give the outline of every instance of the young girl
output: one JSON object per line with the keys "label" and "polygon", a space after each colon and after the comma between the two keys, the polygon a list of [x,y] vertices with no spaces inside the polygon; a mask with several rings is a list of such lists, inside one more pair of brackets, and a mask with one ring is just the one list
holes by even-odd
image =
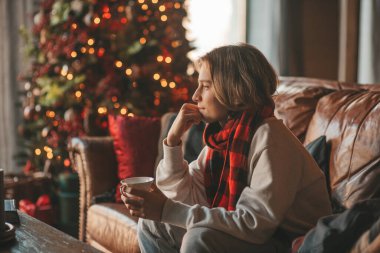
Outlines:
{"label": "young girl", "polygon": [[[330,204],[324,177],[313,159],[296,138],[273,114],[274,104],[272,97],[277,85],[277,77],[273,69],[261,52],[254,47],[246,44],[218,47],[199,59],[199,74],[198,87],[193,96],[194,104],[184,104],[174,122],[163,144],[164,157],[158,166],[156,174],[156,183],[149,192],[128,188],[124,194],[123,199],[131,214],[140,218],[138,226],[138,239],[142,252],[251,252],[285,252],[289,249],[292,239],[305,233],[316,224],[319,217],[331,214]],[[181,137],[190,126],[201,121],[208,123],[204,132],[205,147],[200,154],[197,160],[189,164],[184,160],[181,145]]]}

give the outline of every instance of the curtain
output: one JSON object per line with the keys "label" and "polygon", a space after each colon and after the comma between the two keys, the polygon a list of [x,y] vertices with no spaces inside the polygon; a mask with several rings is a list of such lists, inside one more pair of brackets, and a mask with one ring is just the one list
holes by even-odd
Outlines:
{"label": "curtain", "polygon": [[359,45],[359,49],[358,76],[358,83],[380,83],[380,26],[380,0],[361,0],[360,5],[360,14]]}
{"label": "curtain", "polygon": [[14,157],[17,152],[17,126],[20,122],[21,108],[19,101],[18,92],[21,88],[22,84],[18,81],[18,76],[27,64],[21,53],[22,43],[19,34],[19,29],[21,25],[28,27],[28,23],[31,16],[34,1],[28,0],[0,0],[0,89],[0,168],[4,169],[6,173],[17,172],[21,169],[17,167]]}

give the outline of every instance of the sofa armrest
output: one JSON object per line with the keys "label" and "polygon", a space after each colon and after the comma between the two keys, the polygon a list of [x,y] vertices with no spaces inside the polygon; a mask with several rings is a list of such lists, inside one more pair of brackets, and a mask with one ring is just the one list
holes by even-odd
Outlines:
{"label": "sofa armrest", "polygon": [[113,146],[113,139],[110,137],[82,137],[71,139],[68,148],[73,168],[78,172],[80,185],[79,222],[79,240],[86,241],[86,231],[87,211],[91,204],[92,197],[110,190],[117,185],[118,180],[117,173],[117,162]]}

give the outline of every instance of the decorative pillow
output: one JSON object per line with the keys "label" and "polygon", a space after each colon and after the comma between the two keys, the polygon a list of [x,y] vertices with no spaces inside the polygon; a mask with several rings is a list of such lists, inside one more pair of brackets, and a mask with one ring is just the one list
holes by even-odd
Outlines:
{"label": "decorative pillow", "polygon": [[[118,176],[120,180],[128,177],[139,176],[153,176],[155,161],[158,151],[158,145],[157,145],[160,132],[160,118],[137,117],[115,116],[110,115],[108,118],[110,135],[114,138],[114,147],[118,164]],[[121,202],[119,187],[118,183],[116,190],[116,201]]]}

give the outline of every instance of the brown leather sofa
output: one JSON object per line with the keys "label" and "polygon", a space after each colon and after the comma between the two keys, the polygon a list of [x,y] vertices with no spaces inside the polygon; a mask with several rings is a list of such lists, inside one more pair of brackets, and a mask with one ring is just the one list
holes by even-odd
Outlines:
{"label": "brown leather sofa", "polygon": [[[283,77],[280,81],[276,98],[276,116],[281,119],[305,145],[322,135],[326,135],[327,140],[331,146],[331,150],[329,167],[330,183],[333,198],[343,206],[349,208],[357,201],[380,196],[380,162],[380,85],[361,85],[316,79]],[[117,184],[117,165],[111,137],[84,137],[71,139],[70,147],[72,160],[80,178],[80,239],[106,252],[139,252],[136,237],[136,219],[128,215],[123,205],[115,203],[103,203],[91,205],[91,198],[108,190]],[[168,122],[168,114],[162,117],[162,128],[166,129]],[[162,135],[159,144],[161,148]]]}

